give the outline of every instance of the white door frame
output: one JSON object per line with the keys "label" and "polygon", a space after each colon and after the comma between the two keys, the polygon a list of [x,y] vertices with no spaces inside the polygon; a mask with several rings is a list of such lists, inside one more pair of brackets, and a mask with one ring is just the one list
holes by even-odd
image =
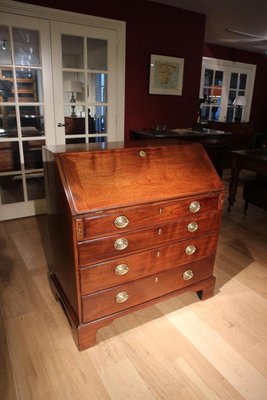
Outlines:
{"label": "white door frame", "polygon": [[[14,17],[22,17],[32,18],[36,24],[45,24],[49,26],[51,21],[56,21],[96,28],[113,30],[116,37],[117,65],[116,72],[116,87],[117,105],[115,118],[116,118],[117,135],[116,140],[124,142],[124,115],[125,93],[125,45],[126,25],[125,21],[114,20],[70,12],[22,3],[10,0],[1,0],[0,5],[0,12],[8,14]],[[25,202],[11,204],[5,206],[5,210],[0,210],[0,220],[3,220],[44,213],[44,199],[28,202],[28,207],[26,211],[24,206]],[[49,121],[48,135],[46,137],[46,144],[49,145],[55,144],[56,136],[56,120],[53,107],[52,79],[46,84],[48,78],[52,76],[51,67],[50,63],[47,70],[43,77],[46,87],[51,86],[50,95],[51,100],[50,105],[48,117]],[[13,213],[14,207],[16,207],[16,215]],[[4,25],[4,20],[0,22]],[[54,118],[49,118],[52,114]],[[46,42],[49,42],[49,37]]]}
{"label": "white door frame", "polygon": [[124,21],[110,19],[93,16],[50,8],[8,0],[1,0],[0,7],[0,11],[20,15],[44,19],[51,21],[57,21],[77,24],[99,28],[113,30],[116,32],[117,40],[117,85],[116,89],[117,95],[117,111],[116,115],[117,125],[117,141],[124,141],[124,120],[125,98],[125,62],[126,30],[126,22]]}
{"label": "white door frame", "polygon": [[251,106],[252,102],[254,85],[256,72],[256,65],[225,60],[203,57],[202,60],[202,67],[200,87],[200,93],[199,95],[201,99],[203,95],[204,78],[205,72],[205,68],[211,68],[219,70],[224,71],[224,83],[222,89],[222,98],[221,107],[224,107],[225,113],[220,113],[220,121],[225,121],[228,101],[228,95],[230,83],[230,72],[246,73],[248,76],[246,92],[247,104],[245,108],[243,118],[243,122],[248,122],[250,117]]}

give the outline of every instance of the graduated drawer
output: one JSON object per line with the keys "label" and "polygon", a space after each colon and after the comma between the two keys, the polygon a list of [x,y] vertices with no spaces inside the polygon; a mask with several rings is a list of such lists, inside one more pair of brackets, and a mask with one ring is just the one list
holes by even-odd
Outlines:
{"label": "graduated drawer", "polygon": [[120,311],[162,296],[175,291],[179,289],[201,281],[211,276],[213,272],[214,257],[210,257],[185,264],[181,266],[140,279],[95,293],[82,297],[83,323],[110,315]]}
{"label": "graduated drawer", "polygon": [[[144,250],[149,250],[167,242],[173,242],[178,240],[187,239],[206,234],[213,231],[217,231],[220,225],[221,213],[212,213],[201,215],[190,216],[166,223],[147,229],[138,230],[133,232],[128,232],[123,235],[108,236],[104,238],[85,241],[78,244],[79,263],[80,267],[119,257],[131,253]],[[197,230],[193,232],[188,231],[188,226],[194,222],[197,226]]]}
{"label": "graduated drawer", "polygon": [[[81,294],[83,295],[114,286],[150,275],[193,261],[209,256],[215,255],[217,243],[218,235],[219,234],[215,233],[210,235],[182,241],[148,251],[142,252],[91,266],[80,269],[80,280]],[[186,250],[191,245],[195,246],[196,251],[191,254],[186,254]]]}
{"label": "graduated drawer", "polygon": [[[200,215],[212,211],[219,211],[222,207],[222,197],[217,195],[206,197],[197,197],[184,200],[178,200],[175,202],[170,202],[158,203],[151,205],[124,208],[97,213],[93,216],[82,218],[76,220],[77,228],[77,234],[78,240],[84,240],[137,229],[147,226],[164,222],[181,217],[193,215]],[[197,204],[199,204],[199,208],[198,210]]]}

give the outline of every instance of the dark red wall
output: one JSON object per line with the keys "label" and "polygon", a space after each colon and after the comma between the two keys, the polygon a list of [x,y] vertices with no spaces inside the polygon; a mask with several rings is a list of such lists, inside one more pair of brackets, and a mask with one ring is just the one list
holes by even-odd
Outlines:
{"label": "dark red wall", "polygon": [[253,97],[250,119],[254,124],[255,130],[260,131],[266,131],[267,103],[267,58],[264,54],[260,54],[227,47],[220,46],[209,44],[205,44],[204,47],[203,56],[239,62],[242,62],[257,65]]}
{"label": "dark red wall", "polygon": [[[128,1],[118,0],[85,1],[81,0],[72,1],[68,0],[39,0],[35,1],[31,0],[26,2],[34,4],[92,15],[126,21],[126,75],[125,98],[125,137],[128,138],[130,128],[141,128],[154,127],[158,124],[166,125],[170,128],[191,127],[196,120],[196,105],[199,94],[199,89],[204,38],[205,16],[191,12],[143,0]],[[149,66],[151,54],[157,54],[185,58],[183,96],[155,95],[149,95]]]}

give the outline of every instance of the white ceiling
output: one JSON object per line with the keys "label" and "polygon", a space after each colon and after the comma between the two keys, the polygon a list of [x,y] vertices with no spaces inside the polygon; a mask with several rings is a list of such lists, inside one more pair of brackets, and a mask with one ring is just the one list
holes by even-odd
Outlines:
{"label": "white ceiling", "polygon": [[[206,21],[205,42],[251,51],[264,54],[267,50],[267,0],[150,0],[160,3],[197,12],[206,15]],[[242,35],[238,33],[232,33],[225,30],[230,29],[241,32],[247,33],[248,35]],[[255,38],[249,35],[259,36],[259,38]]]}

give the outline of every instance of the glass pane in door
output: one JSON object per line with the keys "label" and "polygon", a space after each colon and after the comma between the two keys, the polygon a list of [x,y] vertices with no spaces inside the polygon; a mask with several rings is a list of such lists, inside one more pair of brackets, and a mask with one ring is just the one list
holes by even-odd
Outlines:
{"label": "glass pane in door", "polygon": [[213,79],[214,71],[210,69],[205,69],[205,75],[204,82],[204,86],[212,86],[213,82]]}
{"label": "glass pane in door", "polygon": [[4,105],[0,105],[0,138],[18,138],[18,134],[16,112],[15,106]]}
{"label": "glass pane in door", "polygon": [[106,71],[108,67],[107,64],[107,42],[108,41],[99,39],[87,38],[87,69],[90,70],[101,70]]}
{"label": "glass pane in door", "polygon": [[16,68],[16,76],[18,100],[20,102],[43,102],[43,93],[42,76],[42,72],[40,69],[22,68]]}
{"label": "glass pane in door", "polygon": [[28,67],[26,66],[40,66],[41,64],[40,48],[39,43],[39,33],[37,30],[33,30],[18,28],[12,28],[13,34],[14,52],[15,64]]}
{"label": "glass pane in door", "polygon": [[237,89],[238,81],[238,74],[236,73],[231,73],[230,86],[231,89]]}
{"label": "glass pane in door", "polygon": [[0,191],[1,197],[0,195],[1,203],[2,205],[15,204],[13,203],[23,202],[24,200],[23,182],[22,175],[7,175],[5,176],[0,176]]}
{"label": "glass pane in door", "polygon": [[247,78],[247,74],[242,74],[241,72],[240,76],[240,80],[239,89],[244,90],[246,89]]}
{"label": "glass pane in door", "polygon": [[217,86],[222,87],[223,79],[223,71],[215,71],[215,80],[214,85]]}
{"label": "glass pane in door", "polygon": [[9,31],[8,26],[6,26],[0,25],[0,56],[1,64],[6,65],[10,65],[12,62],[11,48],[10,41],[10,35]]}
{"label": "glass pane in door", "polygon": [[62,35],[62,67],[65,68],[75,68],[80,69],[84,68],[84,41],[83,37],[78,36],[66,35]]}

